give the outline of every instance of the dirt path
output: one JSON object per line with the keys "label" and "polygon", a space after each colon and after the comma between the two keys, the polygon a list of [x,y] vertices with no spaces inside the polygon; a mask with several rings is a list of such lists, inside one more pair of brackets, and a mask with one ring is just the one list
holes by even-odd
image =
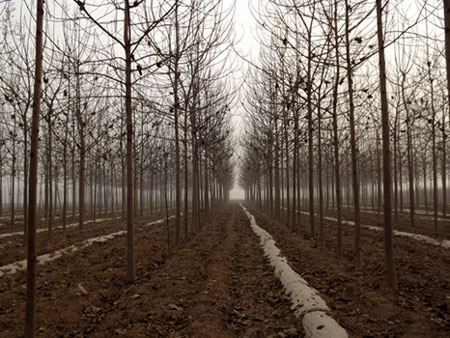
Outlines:
{"label": "dirt path", "polygon": [[290,307],[290,300],[281,289],[281,284],[266,259],[261,259],[263,251],[256,236],[249,226],[247,217],[240,212],[239,223],[234,224],[237,235],[237,245],[235,245],[233,254],[234,262],[232,274],[233,279],[231,294],[235,301],[231,316],[232,326],[237,337],[303,337],[303,328],[298,326],[299,322],[290,311],[285,310]]}
{"label": "dirt path", "polygon": [[[101,244],[95,244],[71,257],[64,257],[40,270],[38,282],[38,337],[225,337],[302,337],[303,333],[298,331],[295,325],[297,321],[290,309],[290,304],[270,266],[265,260],[256,235],[252,232],[246,216],[237,205],[231,205],[214,213],[210,223],[206,224],[191,240],[167,256],[167,231],[163,224],[139,232],[136,244],[137,281],[129,286],[124,281],[124,268],[125,253],[123,240],[115,240]],[[22,272],[13,277],[0,279],[0,337],[18,336],[22,334],[25,291],[23,287],[26,275]]]}
{"label": "dirt path", "polygon": [[[125,297],[120,304],[121,312],[113,311],[104,321],[101,327],[94,337],[103,337],[117,332],[130,337],[263,337],[302,337],[294,325],[295,319],[290,310],[290,304],[267,262],[264,261],[263,254],[255,235],[251,231],[247,219],[238,206],[234,205],[222,211],[189,243],[178,251],[167,263],[148,280],[128,292],[135,297]],[[114,328],[113,323],[120,323],[118,328]]]}

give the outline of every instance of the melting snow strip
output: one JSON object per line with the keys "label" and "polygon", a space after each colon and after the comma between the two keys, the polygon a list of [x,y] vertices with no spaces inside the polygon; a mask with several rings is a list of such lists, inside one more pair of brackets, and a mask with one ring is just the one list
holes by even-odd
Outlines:
{"label": "melting snow strip", "polygon": [[[166,218],[163,218],[158,220],[145,224],[145,226],[157,225],[162,223],[166,221]],[[176,215],[173,215],[168,218],[169,219],[171,219],[176,217]]]}
{"label": "melting snow strip", "polygon": [[308,285],[307,281],[304,279],[290,267],[286,258],[280,255],[280,249],[275,245],[276,243],[270,234],[266,231],[258,226],[254,217],[241,203],[240,205],[249,219],[252,230],[258,235],[266,256],[275,270],[275,275],[279,278],[285,289],[285,292],[290,296],[292,304],[291,308],[294,310],[297,317],[303,317],[303,326],[305,330],[306,337],[317,338],[349,338],[346,330],[339,325],[336,321],[327,314],[329,308],[316,290]]}
{"label": "melting snow strip", "polygon": [[[25,233],[22,231],[20,232],[16,232],[10,233],[0,234],[0,238],[4,238],[18,235],[22,235]],[[74,223],[66,225],[66,228],[69,228],[74,227],[79,225],[78,221],[77,223]],[[46,228],[41,228],[36,230],[37,233],[46,232],[49,230]],[[113,219],[114,218],[107,218],[103,219],[96,219],[95,222],[101,222]],[[94,220],[88,220],[83,223],[84,224],[94,223]],[[59,226],[57,226],[56,229],[61,229],[64,227],[61,225]]]}
{"label": "melting snow strip", "polygon": [[[124,230],[97,237],[91,238],[62,249],[38,256],[36,258],[38,264],[42,264],[58,259],[64,255],[71,254],[75,252],[88,247],[95,243],[99,243],[114,239],[115,237],[120,236],[126,234],[126,231]],[[13,263],[0,267],[0,277],[16,273],[18,271],[26,270],[27,266],[27,260],[23,260],[18,262]],[[145,224],[146,226],[155,225],[159,224],[165,221],[165,219],[162,219]],[[168,218],[172,218],[176,216],[172,216]]]}
{"label": "melting snow strip", "polygon": [[[431,245],[440,246],[446,249],[450,249],[450,240],[444,240],[440,241],[425,235],[410,233],[401,231],[393,230],[393,234],[397,236],[406,237],[410,238],[417,241],[421,241]],[[376,231],[385,231],[382,227],[367,225],[361,225],[361,227],[371,230]],[[328,217],[324,217],[324,219],[335,222],[337,222],[337,218]],[[343,224],[353,225],[356,224],[352,221],[347,221],[342,221]]]}
{"label": "melting snow strip", "polygon": [[[88,239],[84,241],[59,250],[55,251],[51,253],[41,255],[36,258],[38,264],[43,264],[52,261],[61,257],[64,255],[73,253],[79,250],[90,246],[95,243],[105,242],[114,238],[121,235],[126,234],[126,230],[117,232],[102,236]],[[0,277],[9,274],[13,274],[21,270],[25,270],[27,267],[27,260],[23,260],[18,262],[13,263],[0,267]]]}
{"label": "melting snow strip", "polygon": [[[446,249],[450,249],[450,240],[444,240],[440,241],[428,236],[424,235],[406,232],[401,231],[393,230],[393,234],[397,236],[406,237],[410,238],[417,241],[421,241],[431,245],[440,246]],[[364,228],[375,231],[384,231],[383,227],[374,226],[368,225],[361,225],[362,228]],[[353,226],[355,225],[354,221],[343,220],[341,224],[345,224]],[[333,222],[337,222],[337,219],[332,217],[324,217],[325,220],[328,220]],[[301,211],[302,214],[309,215],[309,212]]]}
{"label": "melting snow strip", "polygon": [[[434,220],[434,216],[430,213],[427,214],[426,211],[420,210],[415,210],[415,216],[417,216],[422,219],[430,220]],[[443,215],[442,213],[438,213],[438,215],[437,220],[441,222],[450,222],[450,218],[438,217]],[[377,214],[378,212],[373,210],[363,209],[361,209],[360,212],[363,213]],[[409,216],[409,209],[404,208],[402,213],[399,210],[399,214],[403,214],[407,216]],[[394,214],[395,210],[392,210],[393,215]],[[348,208],[347,206],[343,206],[343,207]],[[383,214],[383,211],[379,213]]]}

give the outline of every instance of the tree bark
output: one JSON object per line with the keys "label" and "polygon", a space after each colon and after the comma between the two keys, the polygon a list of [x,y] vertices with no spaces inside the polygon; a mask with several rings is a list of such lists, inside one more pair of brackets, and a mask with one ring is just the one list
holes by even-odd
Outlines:
{"label": "tree bark", "polygon": [[383,145],[383,177],[384,199],[384,231],[385,253],[388,285],[395,291],[398,290],[396,271],[394,257],[393,243],[392,226],[392,212],[391,191],[392,187],[391,176],[391,162],[389,128],[389,119],[387,93],[386,76],[386,70],[384,50],[383,24],[382,21],[382,7],[381,0],[376,0],[377,20],[377,34],[379,50],[379,61],[381,104],[382,133]]}
{"label": "tree bark", "polygon": [[[335,29],[334,27],[335,34],[336,56],[335,54],[336,62],[336,66],[335,79],[333,91],[332,118],[333,139],[334,161],[335,192],[337,223],[337,252],[338,256],[342,256],[343,252],[342,233],[342,206],[341,183],[340,167],[339,148],[338,123],[337,114],[338,95],[340,76],[340,64],[338,46],[339,46],[337,18],[338,16],[337,11],[338,5],[335,1],[334,10],[334,19]],[[333,203],[334,205],[334,198]]]}
{"label": "tree bark", "polygon": [[178,92],[179,78],[179,68],[178,70],[180,56],[179,52],[179,35],[178,12],[179,2],[180,1],[176,0],[175,9],[175,40],[176,48],[175,52],[174,77],[174,105],[173,109],[174,113],[175,144],[175,167],[176,177],[175,181],[176,205],[175,230],[175,241],[178,246],[180,239],[180,231],[181,207],[181,203],[180,162],[180,151],[179,128],[179,106],[180,108]]}
{"label": "tree bark", "polygon": [[350,25],[349,14],[350,10],[348,0],[345,1],[346,7],[346,22],[345,26],[346,46],[346,55],[347,71],[348,89],[349,107],[350,129],[351,158],[352,162],[352,183],[353,193],[354,215],[354,221],[355,237],[354,241],[355,249],[355,264],[358,269],[360,269],[362,264],[361,249],[361,236],[360,213],[360,198],[358,170],[358,163],[356,143],[355,121],[354,112],[353,83],[352,64],[350,52],[350,44],[349,35]]}
{"label": "tree bark", "polygon": [[125,0],[124,36],[125,50],[125,58],[126,66],[125,77],[126,93],[125,97],[126,115],[127,155],[127,281],[130,282],[134,281],[135,275],[134,239],[134,178],[133,133],[132,101],[131,90],[131,52],[130,29],[130,12],[129,1]]}
{"label": "tree bark", "polygon": [[38,136],[39,128],[41,87],[42,69],[43,41],[43,0],[37,0],[36,29],[35,71],[32,119],[32,128],[30,156],[29,191],[28,216],[27,261],[27,287],[26,312],[25,337],[30,338],[35,337],[36,280],[36,237],[37,215],[37,180],[38,158],[38,144],[39,140]]}
{"label": "tree bark", "polygon": [[[445,53],[446,59],[447,91],[447,102],[450,102],[450,0],[443,0],[444,6],[444,17],[445,39]],[[450,114],[450,109],[449,111],[449,116]]]}

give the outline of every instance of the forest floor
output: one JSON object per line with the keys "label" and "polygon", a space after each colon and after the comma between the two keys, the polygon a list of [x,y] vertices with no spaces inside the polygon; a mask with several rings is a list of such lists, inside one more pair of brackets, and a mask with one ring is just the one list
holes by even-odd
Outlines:
{"label": "forest floor", "polygon": [[[38,267],[37,326],[37,337],[296,337],[304,337],[301,321],[294,316],[289,300],[264,255],[258,239],[249,226],[248,218],[236,203],[216,210],[206,224],[179,247],[171,246],[169,255],[167,226],[165,222],[148,224],[163,217],[162,213],[136,219],[136,282],[130,283],[125,282],[125,236],[120,236],[103,243],[97,243]],[[395,237],[394,242],[400,292],[391,292],[385,282],[383,233],[362,229],[363,267],[358,272],[352,263],[353,255],[353,226],[343,225],[344,256],[340,258],[335,255],[336,222],[325,221],[325,248],[320,248],[316,241],[310,239],[307,216],[303,216],[302,225],[295,230],[251,208],[259,226],[271,234],[291,266],[317,290],[331,309],[330,313],[347,331],[351,337],[450,337],[450,250],[402,237]],[[23,337],[25,298],[25,271],[0,277],[0,337]],[[117,218],[87,224],[81,233],[76,227],[55,230],[50,237],[44,232],[38,234],[38,254],[48,253],[91,238],[125,229],[125,222]],[[23,234],[0,239],[0,266],[24,259]],[[363,224],[377,225],[376,215],[364,214]],[[420,223],[425,228],[416,232],[434,236],[431,223]],[[169,222],[169,239],[174,237],[174,219]],[[404,230],[409,230],[405,216]]]}
{"label": "forest floor", "polygon": [[[450,240],[450,217],[443,217],[442,215],[438,215],[438,228],[436,232],[434,225],[433,215],[429,214],[415,214],[415,225],[411,224],[410,214],[405,212],[399,213],[396,220],[393,212],[393,226],[394,230],[401,231],[429,236],[438,240],[443,240],[445,239]],[[361,224],[363,224],[383,226],[383,214],[381,213],[378,215],[376,211],[361,209]],[[352,209],[351,211],[344,207],[342,214],[344,220],[354,220]],[[325,212],[329,215],[335,217],[335,214],[330,212]]]}
{"label": "forest floor", "polygon": [[[287,227],[285,217],[279,223],[261,212],[250,210],[255,214],[257,223],[272,235],[294,270],[298,271],[320,294],[335,313],[335,317],[352,337],[450,337],[450,250],[408,238],[394,236],[394,247],[399,286],[399,291],[395,293],[388,288],[385,279],[385,265],[383,232],[362,228],[362,253],[363,267],[358,272],[353,264],[354,252],[354,226],[343,225],[343,257],[336,257],[336,222],[324,220],[325,247],[321,249],[317,242],[310,238],[309,215],[302,215],[301,226],[295,229]],[[414,229],[408,223],[407,216],[402,216],[394,228],[398,230],[428,235],[438,239],[448,238],[447,231],[438,234],[434,232],[432,221],[422,219]],[[362,224],[381,226],[376,215],[366,213],[361,216]],[[343,213],[343,220],[352,220],[351,213]],[[441,229],[448,229],[450,223],[439,223]],[[318,236],[318,216],[315,220],[316,239]]]}
{"label": "forest floor", "polygon": [[[37,328],[37,337],[287,337],[303,337],[302,329],[290,308],[290,303],[272,269],[265,260],[258,239],[249,226],[247,218],[238,205],[232,205],[215,213],[209,222],[188,241],[168,254],[167,241],[167,228],[165,223],[144,226],[154,219],[137,219],[136,252],[137,279],[134,283],[125,283],[125,236],[119,237],[104,243],[95,243],[91,246],[38,267]],[[25,294],[25,271],[21,271],[0,278],[0,337],[23,337]],[[81,234],[75,228],[69,233],[55,232],[49,241],[44,232],[38,235],[42,253],[56,248],[54,241],[59,243],[59,247],[82,241],[87,237],[110,233],[126,227],[123,221],[115,220],[87,226]],[[24,253],[9,244],[4,251],[12,250],[11,258],[2,251],[3,263],[10,263],[15,259],[23,257]],[[5,242],[16,242],[19,248],[23,239],[18,236],[1,239]],[[170,229],[174,229],[172,219]]]}

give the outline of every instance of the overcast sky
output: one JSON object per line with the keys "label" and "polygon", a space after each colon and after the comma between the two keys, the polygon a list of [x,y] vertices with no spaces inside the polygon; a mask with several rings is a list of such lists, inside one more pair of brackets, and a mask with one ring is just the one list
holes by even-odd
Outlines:
{"label": "overcast sky", "polygon": [[[258,0],[236,0],[236,7],[234,21],[235,19],[235,35],[237,39],[236,51],[246,58],[255,59],[259,53],[259,44],[255,37],[256,22],[250,10],[249,2],[254,6]],[[239,130],[243,122],[242,119],[243,110],[241,108],[240,104],[238,104],[236,114],[237,116],[233,117],[233,121],[236,130],[236,134],[239,134]],[[235,186],[231,192],[231,199],[244,199],[244,191],[238,185],[236,180]],[[240,60],[239,78],[242,79],[245,75],[247,68],[246,63],[242,60]],[[224,3],[228,4],[232,3],[232,0],[225,0]]]}

